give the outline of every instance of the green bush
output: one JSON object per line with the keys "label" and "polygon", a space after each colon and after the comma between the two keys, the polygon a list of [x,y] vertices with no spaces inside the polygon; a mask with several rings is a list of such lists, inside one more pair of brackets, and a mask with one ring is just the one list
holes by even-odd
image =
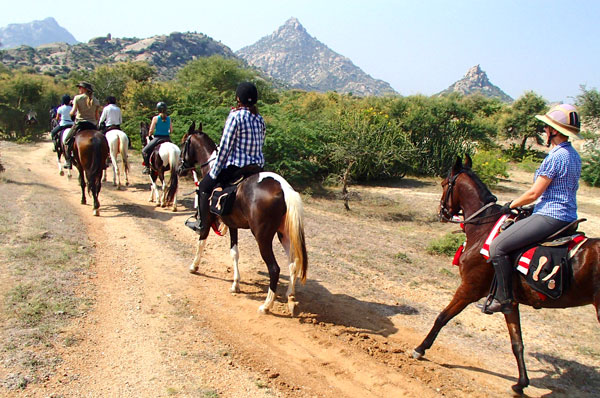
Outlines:
{"label": "green bush", "polygon": [[492,186],[496,185],[500,178],[508,178],[509,176],[507,171],[508,167],[508,160],[502,156],[501,151],[478,151],[473,158],[473,169],[485,185]]}
{"label": "green bush", "polygon": [[581,179],[585,181],[588,184],[594,187],[600,187],[600,150],[595,150],[590,153],[590,156],[585,157],[582,161]]}
{"label": "green bush", "polygon": [[458,248],[464,243],[465,239],[464,234],[458,234],[450,232],[440,238],[434,240],[430,242],[426,250],[430,254],[438,254],[442,255],[453,256]]}

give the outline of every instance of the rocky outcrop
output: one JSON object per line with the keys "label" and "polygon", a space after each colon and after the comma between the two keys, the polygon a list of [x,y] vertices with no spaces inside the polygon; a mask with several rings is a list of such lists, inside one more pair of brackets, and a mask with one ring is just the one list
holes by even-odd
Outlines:
{"label": "rocky outcrop", "polygon": [[465,95],[476,94],[480,94],[489,98],[497,98],[504,102],[508,103],[513,102],[513,99],[496,86],[491,83],[488,78],[486,73],[480,68],[480,65],[476,65],[468,70],[464,77],[437,95],[443,95],[455,92]]}
{"label": "rocky outcrop", "polygon": [[74,45],[59,43],[46,44],[35,48],[28,46],[22,46],[14,49],[0,50],[0,62],[11,68],[25,66],[34,68],[39,72],[55,75],[66,74],[73,70],[83,69],[92,70],[101,65],[129,61],[145,61],[157,68],[159,79],[165,80],[173,78],[178,70],[188,62],[198,57],[204,57],[214,55],[220,55],[226,58],[235,58],[235,54],[226,46],[203,34],[197,33],[182,33],[176,32],[169,35],[154,36],[146,39],[128,38],[112,38],[110,34],[105,37],[99,37],[92,39],[87,43],[81,43]]}
{"label": "rocky outcrop", "polygon": [[58,24],[54,18],[50,17],[40,21],[34,21],[29,23],[15,24],[9,24],[8,26],[0,28],[0,48],[4,49],[17,47],[23,45],[34,47],[48,43],[59,42],[70,44],[75,44],[77,41],[72,34]]}
{"label": "rocky outcrop", "polygon": [[311,91],[349,93],[362,96],[374,95],[397,94],[388,83],[371,77],[356,66],[347,58],[333,51],[308,33],[296,18],[291,18],[271,35],[264,37],[254,44],[240,49],[236,54],[275,80],[285,82],[291,87]]}

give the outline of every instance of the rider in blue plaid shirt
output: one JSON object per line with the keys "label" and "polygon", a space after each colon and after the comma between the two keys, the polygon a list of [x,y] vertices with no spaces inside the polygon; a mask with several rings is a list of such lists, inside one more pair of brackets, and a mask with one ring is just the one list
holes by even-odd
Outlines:
{"label": "rider in blue plaid shirt", "polygon": [[231,111],[226,121],[219,147],[216,161],[211,165],[211,170],[200,182],[198,188],[198,210],[199,216],[195,223],[188,226],[200,234],[200,238],[204,239],[208,234],[210,225],[204,221],[208,220],[209,205],[208,201],[212,191],[218,183],[226,183],[239,175],[261,171],[264,166],[263,148],[265,136],[265,123],[256,106],[258,95],[257,89],[253,83],[245,82],[237,86],[236,95],[238,106]]}

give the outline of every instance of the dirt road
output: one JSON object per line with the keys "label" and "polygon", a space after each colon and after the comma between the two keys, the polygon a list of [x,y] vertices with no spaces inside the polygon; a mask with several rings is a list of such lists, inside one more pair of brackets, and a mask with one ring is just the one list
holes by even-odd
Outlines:
{"label": "dirt road", "polygon": [[[57,174],[54,155],[48,143],[20,146],[2,143],[2,159],[6,169],[0,189],[10,189],[10,182],[25,182],[35,177],[54,189],[55,198],[64,202],[83,225],[87,240],[93,245],[90,285],[79,293],[93,298],[93,306],[84,316],[71,322],[65,332],[77,337],[77,344],[55,347],[61,358],[50,378],[21,389],[0,389],[5,396],[50,397],[417,397],[488,397],[505,396],[517,373],[502,318],[486,316],[470,307],[447,327],[422,362],[409,358],[458,284],[457,271],[448,265],[448,259],[421,253],[428,239],[441,234],[440,225],[430,222],[439,196],[439,185],[427,182],[387,190],[390,197],[405,196],[405,205],[428,208],[425,215],[408,213],[403,221],[383,221],[348,215],[330,208],[341,204],[318,198],[305,198],[309,267],[307,284],[298,287],[299,317],[291,318],[281,297],[270,315],[260,315],[256,309],[264,301],[269,279],[250,232],[240,232],[241,294],[228,293],[232,275],[227,239],[211,235],[198,275],[188,273],[197,236],[182,224],[192,212],[192,196],[181,196],[194,188],[185,180],[180,189],[181,211],[174,213],[148,203],[149,185],[136,164],[130,175],[131,185],[121,191],[104,182],[100,196],[100,217],[93,217],[91,206],[79,204],[80,192],[76,176],[70,180]],[[523,310],[526,357],[533,385],[526,392],[531,396],[593,396],[600,388],[600,332],[591,307],[556,312]],[[284,294],[288,278],[282,249],[275,250],[283,271],[278,293]],[[556,326],[567,320],[582,325],[575,330]],[[571,372],[585,375],[585,386]]]}

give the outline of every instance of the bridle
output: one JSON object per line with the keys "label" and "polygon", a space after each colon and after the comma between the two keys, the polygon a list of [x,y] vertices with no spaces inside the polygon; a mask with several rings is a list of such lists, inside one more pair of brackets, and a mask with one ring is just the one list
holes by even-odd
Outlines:
{"label": "bridle", "polygon": [[[187,163],[187,157],[191,143],[191,139],[194,134],[190,134],[187,138],[184,144],[183,149],[181,153],[181,157],[182,161],[180,166],[178,170],[180,174],[188,171],[197,169],[195,165],[191,165]],[[200,169],[208,165],[214,160],[216,159],[216,152],[214,152],[207,161],[199,165]]]}
{"label": "bridle", "polygon": [[[454,216],[463,215],[462,209],[453,214],[447,207],[447,203],[451,197],[457,179],[463,171],[462,170],[452,176],[449,176],[447,184],[442,183],[443,188],[446,184],[448,188],[440,201],[440,207],[439,216],[440,220],[451,223],[469,224],[481,221],[479,220],[475,220],[477,217],[490,207],[496,204],[497,198],[492,196],[493,200],[487,203],[466,219],[462,221],[458,221],[453,219]],[[495,213],[484,217],[485,218],[496,216],[499,213]]]}

